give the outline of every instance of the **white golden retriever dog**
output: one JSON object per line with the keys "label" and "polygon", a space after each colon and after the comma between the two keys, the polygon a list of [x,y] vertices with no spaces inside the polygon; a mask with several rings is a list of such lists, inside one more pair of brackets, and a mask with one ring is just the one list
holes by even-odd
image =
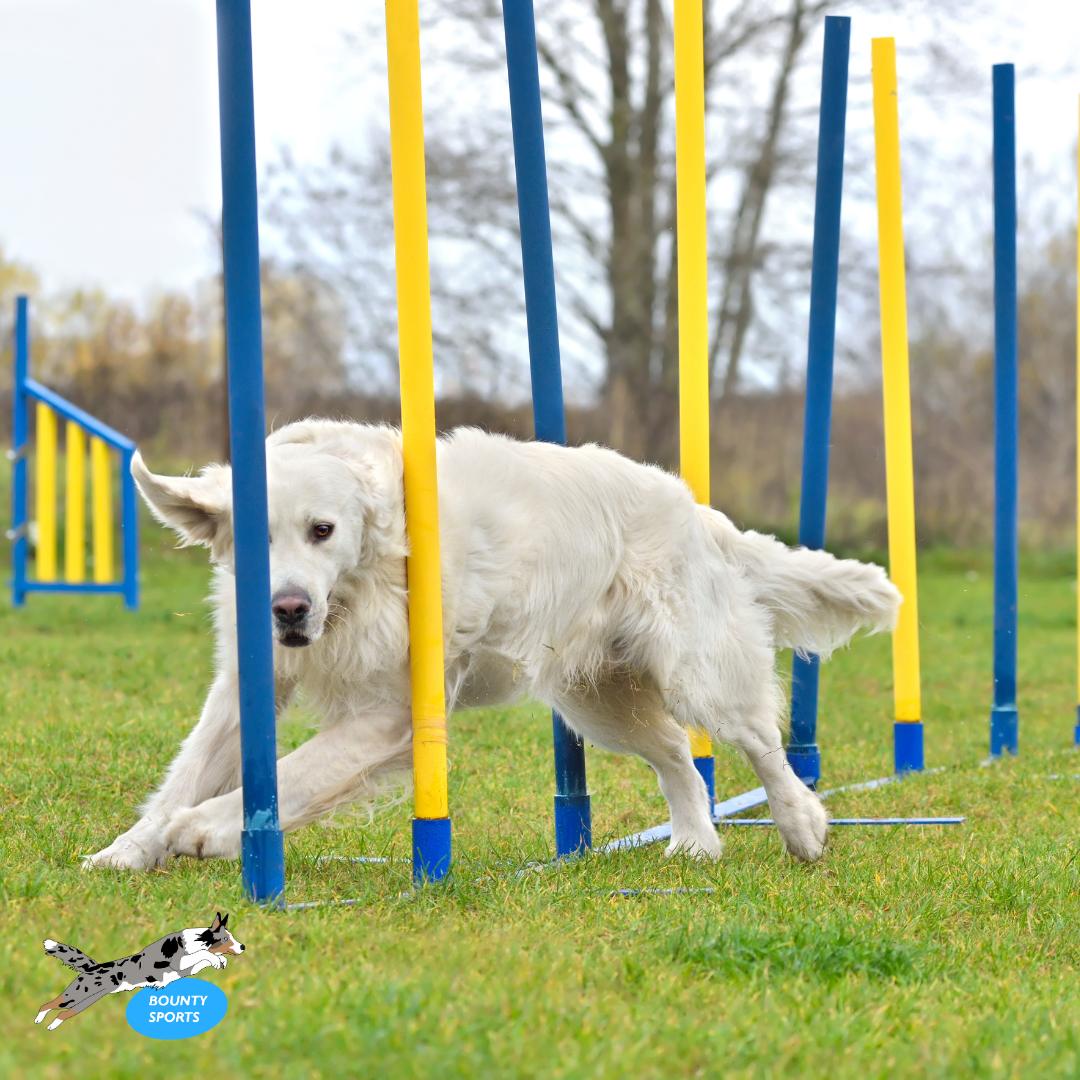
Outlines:
{"label": "white golden retriever dog", "polygon": [[[826,656],[862,629],[891,628],[901,598],[881,568],[785,545],[766,535],[740,531],[720,512],[697,504],[680,479],[597,446],[566,448],[459,429],[437,444],[448,709],[500,704],[529,696],[558,709],[572,729],[596,744],[642,757],[655,771],[671,812],[671,851],[716,858],[722,853],[703,782],[692,763],[686,729],[695,726],[742,750],[763,784],[783,842],[797,859],[816,860],[825,846],[827,817],[821,802],[787,766],[781,735],[782,696],[774,665],[775,650],[789,647]],[[309,419],[280,429],[267,439],[271,582],[267,616],[272,621],[278,710],[299,690],[322,717],[321,731],[279,762],[281,824],[292,831],[351,801],[370,797],[407,773],[412,756],[401,434],[389,427]],[[154,514],[189,544],[205,544],[216,567],[217,674],[200,717],[136,825],[86,861],[91,866],[150,869],[173,855],[237,858],[242,829],[230,470],[214,464],[195,477],[154,476],[136,455],[132,472]]]}

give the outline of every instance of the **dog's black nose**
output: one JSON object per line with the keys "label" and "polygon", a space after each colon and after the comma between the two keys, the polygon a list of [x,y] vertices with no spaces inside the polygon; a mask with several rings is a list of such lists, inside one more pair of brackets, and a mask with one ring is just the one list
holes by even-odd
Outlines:
{"label": "dog's black nose", "polygon": [[239,949],[241,953],[245,951],[246,946],[244,944],[240,943],[239,945]]}
{"label": "dog's black nose", "polygon": [[302,622],[309,613],[311,606],[311,598],[307,593],[301,590],[286,590],[275,595],[272,600],[272,613],[279,624],[283,626],[294,626]]}

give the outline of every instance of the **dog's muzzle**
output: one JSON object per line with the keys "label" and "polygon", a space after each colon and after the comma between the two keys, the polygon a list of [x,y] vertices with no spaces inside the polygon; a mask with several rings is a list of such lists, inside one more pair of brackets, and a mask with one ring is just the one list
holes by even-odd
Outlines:
{"label": "dog's muzzle", "polygon": [[310,644],[310,639],[305,630],[312,604],[310,595],[304,590],[297,588],[282,589],[272,597],[271,608],[278,639],[282,644],[291,647],[301,647]]}

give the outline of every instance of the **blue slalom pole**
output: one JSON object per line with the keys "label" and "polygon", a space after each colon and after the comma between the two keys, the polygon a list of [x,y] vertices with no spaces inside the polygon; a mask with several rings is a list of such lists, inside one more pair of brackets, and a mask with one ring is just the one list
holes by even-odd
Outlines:
{"label": "blue slalom pole", "polygon": [[[565,445],[566,437],[551,229],[534,17],[533,0],[504,0],[503,9],[528,333],[535,434],[537,439]],[[552,712],[556,790],[554,801],[556,853],[558,858],[581,853],[592,846],[590,797],[588,793],[583,740],[567,727],[560,714]]]}
{"label": "blue slalom pole", "polygon": [[16,300],[14,339],[14,365],[12,399],[13,412],[12,433],[12,459],[13,463],[11,535],[12,541],[12,606],[19,607],[25,603],[28,548],[27,456],[29,449],[29,409],[25,387],[29,374],[29,326],[28,297],[21,295]]}
{"label": "blue slalom pole", "polygon": [[995,321],[995,399],[994,686],[990,725],[990,756],[1018,753],[1018,714],[1016,702],[1017,647],[1018,542],[1017,529],[1018,449],[1017,219],[1015,121],[1015,77],[1012,63],[993,66],[994,285]]}
{"label": "blue slalom pole", "polygon": [[[850,18],[830,15],[825,20],[825,38],[821,89],[813,244],[799,538],[799,544],[812,549],[823,548],[825,540],[834,351],[838,280],[841,211],[850,33]],[[791,728],[787,757],[796,774],[812,787],[820,779],[820,753],[816,740],[819,672],[819,657],[795,657],[793,662]]]}
{"label": "blue slalom pole", "polygon": [[250,0],[217,0],[217,21],[227,348],[235,546],[237,627],[243,798],[242,860],[244,892],[257,903],[284,903],[284,857],[278,810],[273,663],[271,633],[262,340]]}

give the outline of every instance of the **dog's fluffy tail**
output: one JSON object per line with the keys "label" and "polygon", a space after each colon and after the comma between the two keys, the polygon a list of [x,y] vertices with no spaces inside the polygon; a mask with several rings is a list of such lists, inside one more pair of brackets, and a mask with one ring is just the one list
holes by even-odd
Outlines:
{"label": "dog's fluffy tail", "polygon": [[723,554],[743,570],[756,589],[758,600],[772,612],[776,645],[827,658],[834,650],[846,644],[860,628],[873,633],[893,629],[902,596],[880,567],[852,560],[839,559],[823,551],[788,547],[773,537],[751,531],[741,531],[723,514],[708,507],[701,507],[708,529]]}
{"label": "dog's fluffy tail", "polygon": [[84,972],[89,968],[95,966],[95,961],[85,953],[78,949],[51,939],[45,939],[43,943],[46,954],[52,956],[76,971]]}

